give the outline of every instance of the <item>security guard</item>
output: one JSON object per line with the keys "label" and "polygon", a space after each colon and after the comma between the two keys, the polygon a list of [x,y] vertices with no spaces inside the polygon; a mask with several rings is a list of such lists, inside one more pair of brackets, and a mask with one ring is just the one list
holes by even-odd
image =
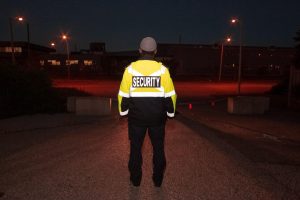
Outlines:
{"label": "security guard", "polygon": [[148,132],[153,148],[153,174],[152,178],[155,186],[160,187],[162,183],[166,165],[166,161],[164,149],[165,125],[167,117],[174,117],[175,113],[176,95],[172,80],[168,70],[163,64],[154,60],[154,57],[157,52],[157,45],[155,40],[151,37],[147,37],[141,40],[139,51],[141,56],[139,60],[130,64],[125,70],[118,95],[119,111],[121,116],[125,116],[128,115],[128,129],[130,144],[130,154],[128,166],[130,174],[130,180],[134,186],[139,186],[142,178],[142,155],[141,150],[146,132]]}

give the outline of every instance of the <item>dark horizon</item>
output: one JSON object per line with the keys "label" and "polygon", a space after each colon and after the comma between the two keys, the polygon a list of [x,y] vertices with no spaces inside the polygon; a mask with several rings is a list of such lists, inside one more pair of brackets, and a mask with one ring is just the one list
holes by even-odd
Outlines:
{"label": "dark horizon", "polygon": [[[14,16],[22,16],[27,19],[30,25],[31,42],[42,45],[49,46],[50,41],[56,41],[58,51],[65,46],[60,40],[61,33],[67,33],[70,37],[70,49],[87,49],[90,42],[105,42],[108,51],[136,50],[140,39],[145,36],[153,36],[160,43],[178,43],[180,40],[182,44],[213,44],[221,40],[228,35],[232,35],[233,39],[232,45],[239,45],[239,29],[229,24],[230,17],[239,17],[242,21],[242,28],[243,44],[249,46],[268,46],[291,47],[295,45],[293,39],[300,28],[300,13],[298,9],[300,5],[299,1],[293,0],[284,2],[278,1],[266,1],[262,2],[255,0],[247,3],[234,0],[224,2],[216,0],[208,2],[192,0],[184,1],[175,1],[167,0],[163,2],[157,1],[118,1],[102,2],[91,0],[87,2],[66,0],[62,2],[49,0],[28,2],[23,0],[10,1],[6,0],[1,2],[0,23],[0,41],[10,41],[8,18]],[[16,40],[26,41],[26,26],[15,22],[13,26]]]}

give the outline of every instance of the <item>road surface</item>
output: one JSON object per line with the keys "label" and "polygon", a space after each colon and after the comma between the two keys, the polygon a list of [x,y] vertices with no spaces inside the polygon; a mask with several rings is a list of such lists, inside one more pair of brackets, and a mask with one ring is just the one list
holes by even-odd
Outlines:
{"label": "road surface", "polygon": [[[279,183],[232,147],[216,137],[213,131],[194,123],[179,114],[176,119],[168,121],[166,129],[166,147],[167,167],[164,182],[161,188],[154,188],[151,178],[152,161],[151,145],[147,135],[143,149],[144,160],[143,169],[143,177],[141,186],[137,188],[130,185],[127,164],[129,148],[126,119],[119,120],[114,118],[90,122],[78,125],[74,124],[44,129],[36,129],[0,134],[0,146],[1,150],[0,165],[0,189],[1,199],[24,199],[28,200],[37,199],[151,199],[159,200],[164,199],[231,199],[265,199],[298,199],[297,194]],[[18,144],[12,145],[17,137],[23,138]]]}

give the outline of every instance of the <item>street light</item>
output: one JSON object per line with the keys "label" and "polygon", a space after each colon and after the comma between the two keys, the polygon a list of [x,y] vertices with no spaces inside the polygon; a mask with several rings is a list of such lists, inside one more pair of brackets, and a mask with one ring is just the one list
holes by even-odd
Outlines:
{"label": "street light", "polygon": [[52,42],[50,44],[52,48],[55,48],[55,44],[56,43]]}
{"label": "street light", "polygon": [[[24,20],[24,18],[20,16],[17,17],[13,17],[15,18],[9,17],[10,32],[11,42],[12,58],[12,64],[15,64],[16,63],[15,59],[15,55],[14,40],[13,23],[13,21],[23,22]],[[30,37],[29,24],[27,20],[27,46],[28,50],[27,48],[28,59],[29,59],[30,53]]]}
{"label": "street light", "polygon": [[221,42],[221,49],[220,60],[219,75],[219,81],[221,81],[222,70],[223,62],[224,47],[224,43],[230,43],[231,41],[231,37],[228,36],[226,39]]}
{"label": "street light", "polygon": [[238,95],[240,95],[241,81],[242,62],[242,21],[240,19],[236,18],[232,18],[231,20],[231,24],[236,25],[234,24],[238,24],[239,26],[239,38],[240,42],[239,49],[239,60],[238,77],[238,82],[237,91]]}
{"label": "street light", "polygon": [[[27,53],[28,59],[29,61],[30,53],[30,37],[29,24],[28,20],[26,20],[27,34]],[[24,18],[19,16],[20,17],[15,18],[20,22],[23,22],[24,20]]]}
{"label": "street light", "polygon": [[238,19],[234,18],[232,18],[231,21],[231,23],[237,23]]}
{"label": "street light", "polygon": [[68,38],[67,35],[62,35],[62,39],[66,40]]}
{"label": "street light", "polygon": [[10,33],[11,45],[11,50],[12,64],[15,65],[15,61],[14,48],[14,40],[13,25],[13,20],[10,16],[9,18]]}
{"label": "street light", "polygon": [[69,38],[68,35],[64,34],[61,35],[62,40],[64,40],[66,44],[67,58],[66,62],[68,73],[68,79],[70,79],[70,63],[69,58],[70,60],[69,46],[68,42]]}

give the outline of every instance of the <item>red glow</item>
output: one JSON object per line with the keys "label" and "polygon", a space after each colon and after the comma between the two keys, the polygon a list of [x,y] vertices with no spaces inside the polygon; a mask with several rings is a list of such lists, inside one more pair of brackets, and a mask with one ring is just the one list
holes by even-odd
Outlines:
{"label": "red glow", "polygon": [[[222,96],[227,95],[236,95],[236,82],[221,82],[215,83],[211,82],[183,81],[176,81],[176,92],[180,97],[189,98],[196,97],[201,98],[213,95],[218,95]],[[74,80],[70,81],[66,80],[54,80],[54,86],[60,88],[66,87],[67,88],[75,88],[97,96],[110,97],[115,95],[119,90],[120,85],[119,81],[111,80],[105,80]],[[244,81],[241,85],[241,90],[242,94],[263,94],[271,89],[275,85],[279,82],[276,81]],[[189,104],[190,103],[186,104],[186,108],[189,109]]]}
{"label": "red glow", "polygon": [[190,102],[188,107],[190,111],[191,109],[192,111],[192,104]]}

